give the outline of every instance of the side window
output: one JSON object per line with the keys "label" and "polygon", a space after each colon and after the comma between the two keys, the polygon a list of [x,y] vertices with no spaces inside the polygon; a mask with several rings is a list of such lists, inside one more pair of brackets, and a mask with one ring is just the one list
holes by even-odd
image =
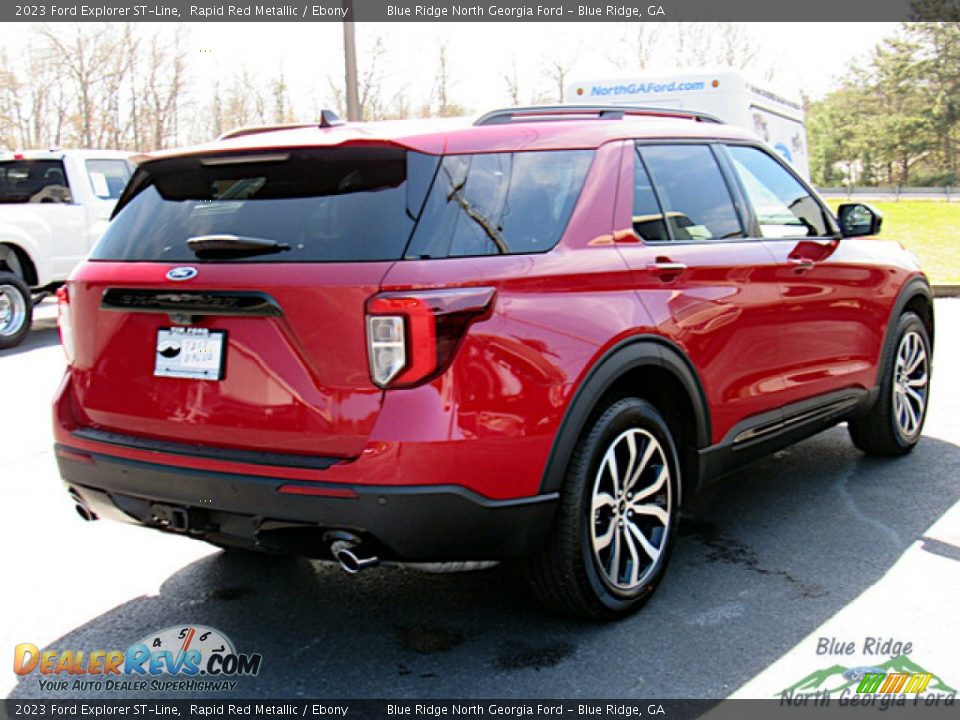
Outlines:
{"label": "side window", "polygon": [[104,200],[115,200],[119,198],[131,175],[131,166],[123,159],[91,159],[86,161],[86,167],[92,190],[97,197]]}
{"label": "side window", "polygon": [[657,190],[674,240],[692,240],[699,241],[741,238],[744,234],[730,193],[712,150],[707,145],[687,144],[640,146],[640,154]]}
{"label": "side window", "polygon": [[777,161],[758,148],[742,146],[728,146],[734,166],[757,217],[762,237],[769,238],[815,237],[829,235],[828,226],[821,206],[799,182]]}
{"label": "side window", "polygon": [[445,156],[441,162],[407,253],[409,258],[434,258],[545,252],[560,240],[582,188],[593,154],[591,150],[560,151],[503,152]]}
{"label": "side window", "polygon": [[72,199],[62,162],[58,160],[16,160],[11,162],[0,162],[0,203],[71,203]]}
{"label": "side window", "polygon": [[639,237],[646,241],[665,241],[669,239],[663,213],[640,155],[636,151],[634,166],[634,188],[632,221],[633,229]]}

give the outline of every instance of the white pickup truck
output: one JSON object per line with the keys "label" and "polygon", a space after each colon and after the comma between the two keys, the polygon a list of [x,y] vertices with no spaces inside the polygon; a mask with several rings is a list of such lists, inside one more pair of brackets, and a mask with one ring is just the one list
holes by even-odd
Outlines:
{"label": "white pickup truck", "polygon": [[106,228],[113,208],[132,173],[129,153],[94,150],[53,150],[0,153],[0,350],[15,346],[23,340],[30,328],[33,305],[57,289],[76,265],[84,258]]}

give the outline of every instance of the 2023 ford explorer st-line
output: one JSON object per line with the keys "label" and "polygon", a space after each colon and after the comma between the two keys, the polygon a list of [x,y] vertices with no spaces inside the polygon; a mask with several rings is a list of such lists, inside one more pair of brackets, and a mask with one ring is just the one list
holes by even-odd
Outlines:
{"label": "2023 ford explorer st-line", "polygon": [[565,107],[498,110],[476,120],[343,124],[326,115],[319,125],[243,131],[208,145],[142,157],[103,238],[61,291],[61,327],[70,364],[55,403],[56,450],[62,476],[82,516],[119,519],[230,546],[338,559],[351,572],[380,560],[415,562],[522,560],[535,591],[548,603],[570,614],[596,618],[624,615],[647,599],[664,576],[682,502],[705,480],[843,421],[864,453],[899,456],[918,442],[928,404],[933,322],[931,290],[915,259],[895,242],[874,239],[882,219],[866,205],[844,205],[837,217],[777,156],[748,133],[700,115],[641,108]]}

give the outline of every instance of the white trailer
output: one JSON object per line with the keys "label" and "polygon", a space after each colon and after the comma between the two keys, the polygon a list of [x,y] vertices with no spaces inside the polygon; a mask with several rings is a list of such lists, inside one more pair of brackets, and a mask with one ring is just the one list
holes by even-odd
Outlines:
{"label": "white trailer", "polygon": [[788,98],[779,92],[755,83],[737,71],[723,70],[715,72],[683,73],[582,81],[569,84],[564,98],[567,103],[632,105],[694,111],[710,114],[725,122],[752,131],[787,160],[802,177],[809,178],[809,162],[803,108],[799,102]]}

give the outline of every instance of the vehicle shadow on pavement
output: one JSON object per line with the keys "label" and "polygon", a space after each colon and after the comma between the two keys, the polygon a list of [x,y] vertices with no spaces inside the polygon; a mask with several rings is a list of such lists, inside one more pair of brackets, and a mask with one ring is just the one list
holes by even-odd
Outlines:
{"label": "vehicle shadow on pavement", "polygon": [[0,358],[9,357],[34,350],[60,344],[60,340],[56,320],[38,320],[20,345],[10,349],[0,350]]}
{"label": "vehicle shadow on pavement", "polygon": [[[263,666],[258,677],[241,679],[232,697],[422,697],[724,697],[759,672],[876,582],[924,532],[960,498],[960,447],[927,436],[909,457],[886,461],[866,458],[851,446],[845,428],[836,428],[755,464],[709,487],[685,519],[664,585],[644,610],[620,623],[597,624],[572,621],[546,614],[529,595],[515,567],[453,575],[431,575],[406,569],[375,568],[350,578],[335,567],[306,560],[217,552],[184,567],[165,581],[158,596],[135,598],[52,642],[51,648],[117,649],[170,625],[204,624],[230,636],[239,652],[263,654]],[[10,697],[39,697],[36,675],[22,679]],[[76,696],[113,696],[117,694],[76,692]]]}

